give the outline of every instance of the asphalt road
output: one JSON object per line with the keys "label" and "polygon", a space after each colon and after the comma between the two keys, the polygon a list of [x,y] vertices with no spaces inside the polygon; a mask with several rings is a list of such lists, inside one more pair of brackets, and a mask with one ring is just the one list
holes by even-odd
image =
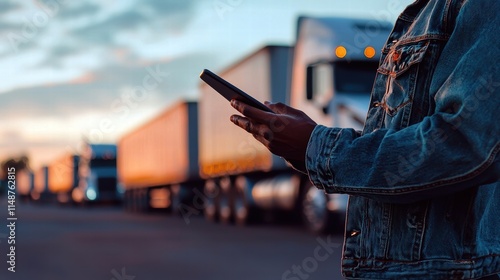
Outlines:
{"label": "asphalt road", "polygon": [[293,280],[340,279],[341,235],[315,236],[296,226],[286,226],[261,225],[246,227],[214,224],[207,222],[201,217],[191,217],[188,223],[179,217],[164,215],[151,215],[127,213],[120,208],[110,207],[76,208],[47,205],[34,205],[17,202],[15,228],[15,273],[8,271],[11,252],[8,238],[11,233],[8,225],[12,222],[7,220],[7,198],[0,196],[0,258],[1,262],[0,279],[79,280],[147,280],[151,279],[186,280],[196,279],[211,280],[236,279],[240,280],[281,279]]}

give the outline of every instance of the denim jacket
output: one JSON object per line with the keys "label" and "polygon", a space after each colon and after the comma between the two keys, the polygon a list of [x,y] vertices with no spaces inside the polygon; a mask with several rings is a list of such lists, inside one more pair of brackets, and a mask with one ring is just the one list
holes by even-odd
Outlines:
{"label": "denim jacket", "polygon": [[345,193],[350,195],[347,215],[342,264],[343,275],[349,279],[474,279],[500,272],[500,131],[500,99],[500,0],[417,0],[400,15],[383,50],[373,89],[365,127],[361,133],[352,129],[330,128],[318,125],[314,130],[309,141],[306,156],[307,171],[312,182],[329,193]]}

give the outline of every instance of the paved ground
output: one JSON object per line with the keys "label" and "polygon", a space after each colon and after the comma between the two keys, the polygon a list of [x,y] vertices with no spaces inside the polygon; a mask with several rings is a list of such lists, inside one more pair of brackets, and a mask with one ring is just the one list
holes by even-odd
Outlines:
{"label": "paved ground", "polygon": [[8,227],[6,197],[0,195],[0,279],[79,280],[152,280],[156,279],[187,280],[195,279],[216,280],[230,279],[245,280],[287,279],[291,280],[340,279],[341,235],[315,237],[298,227],[264,225],[248,227],[225,226],[207,222],[200,217],[191,218],[189,225],[182,218],[165,215],[146,215],[127,213],[118,208],[109,207],[79,208],[23,204],[18,201],[16,229],[15,273],[8,272],[7,256],[9,249],[7,242]]}

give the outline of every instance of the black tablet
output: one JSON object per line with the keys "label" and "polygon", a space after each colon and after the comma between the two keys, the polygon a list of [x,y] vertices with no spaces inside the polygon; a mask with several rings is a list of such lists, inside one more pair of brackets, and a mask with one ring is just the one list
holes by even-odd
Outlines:
{"label": "black tablet", "polygon": [[261,110],[269,112],[274,112],[262,103],[228,82],[209,70],[205,68],[200,75],[200,78],[229,101],[235,99],[240,101],[246,104]]}

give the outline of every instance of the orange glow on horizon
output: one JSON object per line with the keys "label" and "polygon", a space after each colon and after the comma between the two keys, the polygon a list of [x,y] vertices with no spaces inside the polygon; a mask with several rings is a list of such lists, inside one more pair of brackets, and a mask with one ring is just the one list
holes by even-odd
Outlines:
{"label": "orange glow on horizon", "polygon": [[91,74],[90,72],[85,74],[70,81],[70,84],[87,84],[96,81],[96,77],[92,72]]}

